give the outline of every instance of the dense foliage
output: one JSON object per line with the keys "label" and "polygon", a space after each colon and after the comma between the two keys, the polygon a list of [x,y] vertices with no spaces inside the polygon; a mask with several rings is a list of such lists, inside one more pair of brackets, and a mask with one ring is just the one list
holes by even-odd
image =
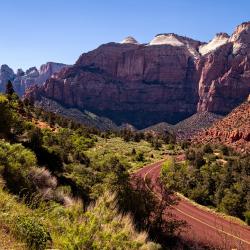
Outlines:
{"label": "dense foliage", "polygon": [[161,177],[167,188],[172,188],[190,198],[201,204],[214,207],[227,214],[238,217],[249,223],[250,203],[250,156],[241,156],[235,153],[231,150],[223,146],[214,146],[206,145],[201,148],[190,148],[186,150],[186,161],[176,163],[173,159],[165,163],[161,173]]}
{"label": "dense foliage", "polygon": [[[15,94],[10,83],[8,82],[7,95],[0,95],[0,179],[2,184],[0,188],[0,224],[7,228],[16,239],[26,243],[25,247],[32,249],[43,249],[47,247],[66,249],[159,249],[159,245],[148,241],[149,238],[160,241],[156,236],[166,234],[171,238],[184,224],[170,219],[168,223],[163,224],[163,209],[177,201],[168,199],[166,203],[160,203],[149,191],[145,191],[138,179],[132,185],[129,173],[132,169],[154,161],[160,158],[164,150],[164,138],[132,133],[124,137],[124,132],[120,133],[102,132],[92,128],[87,128],[70,120],[36,108],[26,100],[22,102]],[[122,150],[128,146],[126,158],[118,147],[115,151],[108,148],[118,140],[123,144]],[[104,153],[100,148],[108,150]],[[166,193],[166,198],[170,194]],[[149,232],[149,236],[145,232]]]}

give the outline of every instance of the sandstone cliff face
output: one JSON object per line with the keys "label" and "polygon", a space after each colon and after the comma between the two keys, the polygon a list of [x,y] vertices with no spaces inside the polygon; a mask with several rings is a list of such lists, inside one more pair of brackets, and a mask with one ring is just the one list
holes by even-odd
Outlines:
{"label": "sandstone cliff face", "polygon": [[223,114],[227,113],[246,99],[250,91],[250,23],[245,23],[237,27],[237,28],[231,37],[224,41],[223,45],[219,47],[214,51],[202,57],[197,66],[200,68],[201,74],[199,82],[199,96],[200,98],[197,109],[199,111],[208,111]]}
{"label": "sandstone cliff face", "polygon": [[42,65],[39,70],[35,67],[33,67],[29,68],[25,73],[22,69],[18,69],[16,75],[13,70],[6,65],[2,65],[0,69],[0,92],[4,92],[5,90],[5,86],[8,80],[12,80],[14,88],[17,93],[21,96],[24,94],[26,88],[28,88],[34,85],[34,84],[38,84],[39,85],[45,82],[48,78],[52,77],[55,73],[59,72],[62,68],[67,67],[67,65],[59,63],[49,62],[47,63]]}
{"label": "sandstone cliff face", "polygon": [[44,96],[55,100],[68,107],[73,107],[83,110],[85,109],[110,118],[118,124],[129,122],[138,128],[146,127],[159,122],[175,123],[197,112],[208,111],[223,114],[230,112],[233,108],[245,100],[250,91],[250,23],[245,23],[237,27],[236,31],[230,37],[224,33],[219,33],[212,41],[207,44],[174,34],[159,34],[148,44],[140,44],[132,37],[127,38],[120,43],[111,43],[103,45],[88,53],[83,54],[73,66],[60,72],[52,77],[41,87],[34,87],[27,92],[27,97],[36,99]]}
{"label": "sandstone cliff face", "polygon": [[196,104],[198,100],[197,77],[194,62],[190,53],[185,46],[177,47],[167,45],[153,46],[149,46],[130,44],[121,44],[111,43],[102,46],[95,50],[81,56],[74,66],[61,72],[53,78],[49,79],[41,89],[42,95],[53,99],[67,106],[82,109],[86,109],[101,115],[107,116],[113,120],[119,125],[124,122],[129,122],[138,127],[147,126],[166,119],[170,122],[176,122],[192,114],[196,111]]}

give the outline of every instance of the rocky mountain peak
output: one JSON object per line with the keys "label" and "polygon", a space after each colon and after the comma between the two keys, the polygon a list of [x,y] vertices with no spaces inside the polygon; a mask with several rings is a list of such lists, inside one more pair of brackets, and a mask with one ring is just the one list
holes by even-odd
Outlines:
{"label": "rocky mountain peak", "polygon": [[190,38],[183,36],[178,35],[174,33],[165,33],[163,34],[159,34],[154,37],[150,42],[148,45],[148,46],[159,45],[169,45],[177,48],[180,47],[184,47],[182,48],[186,49],[186,53],[188,56],[192,56],[194,59],[198,59],[200,56],[200,54],[198,52],[198,47],[202,44],[200,41],[194,40]]}
{"label": "rocky mountain peak", "polygon": [[7,73],[14,74],[14,72],[8,65],[4,64],[2,66],[1,64],[0,71],[2,73]]}
{"label": "rocky mountain peak", "polygon": [[229,41],[229,35],[226,33],[220,32],[222,33],[217,33],[213,39],[209,42],[206,44],[202,45],[199,47],[199,51],[201,55],[205,55],[215,50],[221,46],[225,44]]}
{"label": "rocky mountain peak", "polygon": [[237,54],[241,53],[242,54],[246,54],[246,48],[249,47],[250,41],[250,22],[245,22],[236,27],[235,31],[233,33],[230,38],[230,42],[234,43],[233,44],[233,54]]}
{"label": "rocky mountain peak", "polygon": [[220,38],[221,39],[225,38],[226,39],[230,38],[229,34],[228,34],[224,32],[220,32],[216,34],[215,37],[219,39]]}
{"label": "rocky mountain peak", "polygon": [[25,72],[21,69],[17,69],[16,75],[14,72],[8,65],[1,65],[0,70],[0,92],[4,92],[6,83],[9,80],[13,81],[13,85],[16,92],[21,96],[23,95],[25,90],[29,87],[35,85],[33,84],[37,84],[41,85],[43,83],[54,74],[58,72],[63,68],[69,66],[67,65],[59,63],[49,62],[41,66],[39,70],[35,67],[31,67],[27,70]]}
{"label": "rocky mountain peak", "polygon": [[179,37],[179,36],[173,33],[167,33],[163,34],[159,34],[154,37],[150,42],[149,45],[165,45],[180,46],[184,46],[184,44]]}
{"label": "rocky mountain peak", "polygon": [[137,40],[133,37],[131,36],[129,36],[125,38],[119,43],[124,44],[139,44]]}
{"label": "rocky mountain peak", "polygon": [[27,74],[25,75],[28,75],[36,77],[40,74],[39,73],[36,67],[33,67],[29,68],[28,71],[27,69],[25,73]]}
{"label": "rocky mountain peak", "polygon": [[15,76],[14,72],[8,65],[4,64],[2,66],[1,64],[0,71],[0,92],[1,92],[5,91],[5,87],[8,80],[13,80]]}
{"label": "rocky mountain peak", "polygon": [[17,77],[19,77],[24,76],[25,72],[20,68],[21,69],[17,69],[17,74],[16,72]]}
{"label": "rocky mountain peak", "polygon": [[234,41],[235,41],[241,37],[245,35],[250,33],[250,20],[249,22],[245,22],[237,26],[234,32],[231,37],[231,40]]}
{"label": "rocky mountain peak", "polygon": [[241,25],[237,26],[235,30],[231,36],[230,39],[230,41],[235,42],[245,42],[248,38],[249,40],[250,34],[250,22],[245,22],[247,23],[242,23]]}

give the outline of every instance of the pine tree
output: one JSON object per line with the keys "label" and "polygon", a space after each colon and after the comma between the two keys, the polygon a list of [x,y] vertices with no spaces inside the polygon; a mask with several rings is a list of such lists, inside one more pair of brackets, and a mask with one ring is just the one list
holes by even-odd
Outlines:
{"label": "pine tree", "polygon": [[6,85],[6,94],[11,96],[12,95],[15,93],[12,82],[9,80]]}

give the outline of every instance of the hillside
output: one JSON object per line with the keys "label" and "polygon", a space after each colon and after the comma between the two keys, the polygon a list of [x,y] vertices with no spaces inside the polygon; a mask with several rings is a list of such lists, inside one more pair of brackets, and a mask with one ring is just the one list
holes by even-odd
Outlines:
{"label": "hillside", "polygon": [[203,129],[212,126],[213,123],[223,118],[223,116],[208,112],[198,112],[190,117],[174,125],[174,132],[179,140],[184,140],[189,139]]}
{"label": "hillside", "polygon": [[[158,250],[160,246],[150,240],[152,236],[162,230],[161,226],[151,227],[149,221],[155,224],[153,217],[157,221],[162,219],[163,214],[157,212],[162,206],[154,196],[142,186],[140,180],[135,179],[132,186],[129,173],[145,165],[162,159],[166,152],[174,150],[161,138],[134,132],[130,130],[124,130],[120,133],[105,132],[82,125],[64,117],[35,107],[26,101],[22,102],[9,86],[7,95],[0,95],[0,120],[7,121],[0,124],[0,238],[6,239],[0,243],[0,249],[7,245],[15,249],[45,249],[49,248],[64,249],[74,248],[79,249],[135,249]],[[170,213],[166,227],[171,227],[176,224],[175,229],[168,232],[165,237],[173,237],[182,224],[172,218]],[[163,244],[172,244],[169,240]],[[159,236],[156,242],[160,242]]]}
{"label": "hillside", "polygon": [[220,119],[222,119],[223,116],[215,114],[208,112],[198,112],[190,117],[174,125],[173,125],[166,123],[160,123],[149,127],[141,131],[151,131],[157,133],[163,133],[167,131],[174,134],[179,141],[183,140],[187,140],[202,130],[202,129],[210,127],[215,122]]}
{"label": "hillside", "polygon": [[72,108],[68,108],[64,107],[57,102],[43,97],[41,100],[36,102],[35,105],[48,111],[60,115],[64,117],[69,118],[84,125],[89,127],[93,127],[103,131],[110,130],[114,130],[112,131],[118,130],[118,129],[117,125],[113,123],[110,119],[103,117],[101,117],[93,113],[89,112],[85,110],[81,112],[80,110]]}
{"label": "hillside", "polygon": [[240,152],[250,152],[250,102],[247,101],[235,109],[229,114],[224,118],[215,123],[213,126],[201,132],[196,136],[192,140],[192,142],[206,144],[204,143],[219,144],[224,144],[231,147]]}

